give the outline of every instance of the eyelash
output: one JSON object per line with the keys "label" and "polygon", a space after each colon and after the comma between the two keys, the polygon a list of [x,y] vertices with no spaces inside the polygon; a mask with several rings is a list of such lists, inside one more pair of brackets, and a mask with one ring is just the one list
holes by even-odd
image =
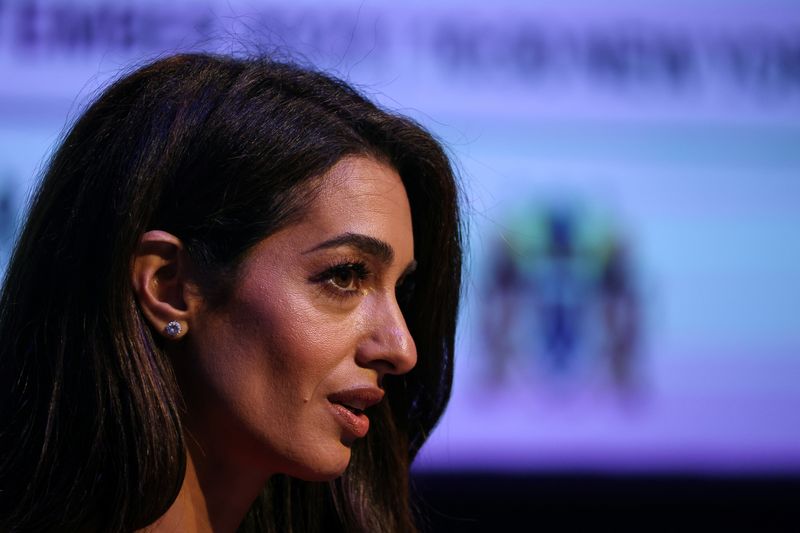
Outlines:
{"label": "eyelash", "polygon": [[[362,294],[362,285],[371,276],[371,272],[365,263],[361,261],[345,261],[332,266],[313,278],[312,281],[320,284],[332,295],[338,298],[344,299]],[[354,283],[357,287],[350,289],[344,288],[333,281],[337,276],[341,276],[347,279],[349,284]]]}
{"label": "eyelash", "polygon": [[[372,273],[365,262],[358,260],[346,260],[332,266],[310,280],[319,283],[332,296],[340,300],[344,300],[363,293],[362,284],[371,277]],[[396,289],[396,298],[401,307],[405,309],[412,297],[416,286],[414,273],[410,273],[402,278],[398,283]],[[338,275],[350,275],[355,277],[351,279],[358,285],[356,289],[345,289],[334,283],[333,278]]]}

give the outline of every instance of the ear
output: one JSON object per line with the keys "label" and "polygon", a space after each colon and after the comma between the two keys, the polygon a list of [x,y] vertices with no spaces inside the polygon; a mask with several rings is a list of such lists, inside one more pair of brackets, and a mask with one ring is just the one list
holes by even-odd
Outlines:
{"label": "ear", "polygon": [[[189,330],[192,315],[199,302],[199,296],[195,287],[188,279],[189,265],[182,243],[176,236],[164,231],[154,230],[143,234],[134,254],[131,273],[133,289],[146,320],[166,338],[175,339],[180,338]],[[180,328],[174,326],[176,321]]]}

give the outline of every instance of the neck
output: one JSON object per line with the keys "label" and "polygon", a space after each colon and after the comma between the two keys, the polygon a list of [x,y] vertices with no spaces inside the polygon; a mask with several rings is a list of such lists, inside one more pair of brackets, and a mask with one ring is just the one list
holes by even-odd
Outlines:
{"label": "neck", "polygon": [[233,471],[224,465],[214,464],[197,446],[190,446],[187,452],[187,466],[182,486],[177,497],[165,514],[146,530],[149,533],[183,532],[190,533],[232,533],[236,531],[267,480],[251,472]]}

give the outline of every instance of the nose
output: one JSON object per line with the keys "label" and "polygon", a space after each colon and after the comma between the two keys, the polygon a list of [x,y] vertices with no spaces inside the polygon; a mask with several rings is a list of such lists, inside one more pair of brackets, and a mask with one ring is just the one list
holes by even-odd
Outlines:
{"label": "nose", "polygon": [[367,310],[365,319],[366,329],[366,335],[358,348],[356,358],[359,365],[377,370],[381,378],[384,374],[401,375],[410,371],[416,364],[417,358],[416,347],[401,311],[393,295],[382,299]]}

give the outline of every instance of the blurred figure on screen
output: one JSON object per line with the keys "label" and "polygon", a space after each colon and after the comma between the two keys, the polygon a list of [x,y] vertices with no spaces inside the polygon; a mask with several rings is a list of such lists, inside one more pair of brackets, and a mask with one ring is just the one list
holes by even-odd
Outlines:
{"label": "blurred figure on screen", "polygon": [[637,354],[639,323],[639,307],[628,254],[621,240],[607,224],[602,224],[588,212],[571,206],[555,205],[534,205],[509,219],[508,230],[490,246],[492,251],[487,260],[486,311],[482,318],[482,333],[488,353],[491,383],[498,384],[506,380],[509,364],[516,358],[533,359],[534,367],[551,384],[579,382],[582,377],[591,377],[601,373],[609,377],[614,388],[622,392],[633,386]]}

